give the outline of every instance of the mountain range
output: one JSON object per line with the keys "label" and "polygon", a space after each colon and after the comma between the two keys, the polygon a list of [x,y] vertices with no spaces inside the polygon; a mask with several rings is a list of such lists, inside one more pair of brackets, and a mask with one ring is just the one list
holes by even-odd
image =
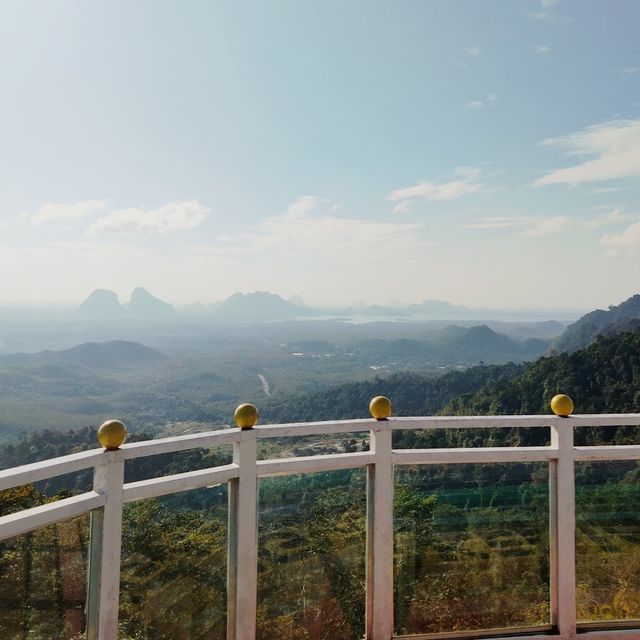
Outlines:
{"label": "mountain range", "polygon": [[102,319],[109,320],[128,318],[163,319],[174,316],[175,310],[171,305],[151,295],[146,289],[139,287],[133,290],[129,303],[125,305],[120,303],[115,292],[104,289],[94,290],[80,305],[77,310],[78,314],[87,319],[98,320]]}
{"label": "mountain range", "polygon": [[[314,317],[364,316],[385,318],[409,319],[414,316],[445,317],[463,317],[471,312],[466,307],[439,300],[426,300],[417,304],[398,306],[373,305],[360,307],[339,307],[328,309],[316,309],[306,306],[301,297],[296,294],[287,300],[274,293],[263,291],[257,291],[250,293],[236,292],[223,301],[207,305],[196,303],[189,305],[182,310],[183,315],[205,315],[220,321],[237,321],[254,322],[275,321]],[[115,292],[103,289],[94,290],[79,306],[78,313],[85,318],[114,320],[127,318],[166,319],[171,317],[175,310],[171,305],[155,297],[144,288],[138,287],[133,291],[129,304],[121,304]]]}

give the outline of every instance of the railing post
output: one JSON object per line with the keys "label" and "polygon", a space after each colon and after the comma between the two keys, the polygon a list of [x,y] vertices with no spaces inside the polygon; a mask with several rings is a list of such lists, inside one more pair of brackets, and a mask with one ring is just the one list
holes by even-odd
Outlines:
{"label": "railing post", "polygon": [[564,640],[570,640],[576,638],[576,581],[575,542],[575,486],[574,463],[574,439],[573,426],[570,418],[558,418],[558,424],[551,426],[551,447],[558,450],[558,460],[550,462],[550,574],[551,622],[558,630],[560,637]]}
{"label": "railing post", "polygon": [[390,640],[393,634],[393,551],[394,547],[393,530],[393,476],[392,453],[392,431],[382,420],[370,431],[370,446],[374,456],[374,463],[368,466],[367,487],[367,523],[366,636],[368,640]]}
{"label": "railing post", "polygon": [[227,640],[254,640],[256,633],[257,581],[257,463],[257,444],[255,433],[251,428],[240,432],[239,441],[234,444],[233,455],[233,462],[239,466],[239,476],[229,482],[228,547],[228,577]]}
{"label": "railing post", "polygon": [[104,507],[91,513],[88,573],[87,606],[87,640],[116,640],[118,635],[118,616],[120,581],[124,462],[110,459],[114,456],[114,452],[104,451],[105,461],[94,469],[94,490],[105,495],[106,501]]}

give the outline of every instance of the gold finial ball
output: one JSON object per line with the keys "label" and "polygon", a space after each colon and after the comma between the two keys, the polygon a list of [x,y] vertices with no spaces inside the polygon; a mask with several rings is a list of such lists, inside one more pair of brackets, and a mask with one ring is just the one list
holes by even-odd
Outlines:
{"label": "gold finial ball", "polygon": [[259,415],[256,407],[249,403],[243,403],[237,407],[234,413],[234,418],[236,425],[242,429],[251,429],[257,424]]}
{"label": "gold finial ball", "polygon": [[370,401],[369,408],[371,416],[377,420],[385,420],[392,414],[392,405],[390,400],[384,396],[377,396]]}
{"label": "gold finial ball", "polygon": [[562,394],[556,394],[552,399],[550,405],[553,412],[558,416],[563,417],[567,417],[574,412],[574,404],[572,400],[568,395]]}
{"label": "gold finial ball", "polygon": [[108,420],[99,427],[97,436],[100,444],[108,450],[117,450],[125,441],[127,437],[127,430],[124,424],[117,420]]}

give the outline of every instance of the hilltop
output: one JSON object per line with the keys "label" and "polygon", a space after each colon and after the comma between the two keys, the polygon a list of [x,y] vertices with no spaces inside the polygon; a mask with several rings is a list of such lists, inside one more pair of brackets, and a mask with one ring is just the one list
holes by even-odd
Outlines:
{"label": "hilltop", "polygon": [[552,347],[558,351],[569,352],[585,347],[592,343],[598,335],[610,335],[623,331],[640,332],[640,294],[637,294],[616,306],[612,305],[606,310],[597,309],[584,315],[574,323],[568,326],[564,333],[553,342]]}
{"label": "hilltop", "polygon": [[121,304],[116,293],[110,290],[102,289],[95,290],[78,306],[77,313],[88,320],[113,320],[129,318],[162,319],[175,314],[172,306],[149,293],[145,288],[138,287],[133,290],[129,303],[125,305]]}
{"label": "hilltop", "polygon": [[251,293],[235,293],[214,308],[215,317],[219,319],[250,322],[248,321],[282,320],[315,315],[319,312],[283,299],[279,295],[263,291],[258,291]]}
{"label": "hilltop", "polygon": [[69,365],[80,366],[95,369],[107,369],[125,366],[137,366],[156,363],[166,360],[167,356],[156,350],[136,342],[124,341],[111,341],[103,343],[94,342],[78,345],[69,349],[57,351],[47,350],[34,354],[19,353],[0,356],[0,366],[11,366],[24,368],[31,367],[59,365]]}

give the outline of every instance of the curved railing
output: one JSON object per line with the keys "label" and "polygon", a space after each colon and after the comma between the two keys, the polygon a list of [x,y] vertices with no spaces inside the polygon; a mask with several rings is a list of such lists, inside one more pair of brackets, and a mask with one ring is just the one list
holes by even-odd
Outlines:
{"label": "curved railing", "polygon": [[[574,427],[640,426],[640,414],[572,415],[570,416],[408,417],[267,425],[250,428],[234,428],[126,444],[114,450],[97,449],[0,471],[0,491],[93,467],[94,475],[92,491],[0,517],[0,541],[82,514],[91,513],[87,606],[87,640],[114,640],[117,636],[123,503],[226,483],[229,487],[228,576],[228,639],[251,640],[256,636],[257,552],[257,479],[265,477],[359,468],[367,468],[366,639],[387,640],[394,637],[393,612],[393,565],[394,525],[393,517],[394,465],[541,462],[549,463],[550,595],[551,624],[532,630],[508,630],[509,637],[570,639],[578,633],[586,639],[640,638],[640,629],[599,629],[576,625],[575,522],[575,462],[589,461],[640,460],[640,445],[575,447]],[[460,429],[486,429],[491,428],[550,428],[550,446],[414,449],[393,449],[392,434],[395,430]],[[212,448],[233,445],[233,460],[231,464],[129,483],[124,483],[124,465],[127,460],[200,448]],[[358,432],[370,432],[370,451],[258,460],[257,444],[260,440],[323,434],[348,434]]]}

